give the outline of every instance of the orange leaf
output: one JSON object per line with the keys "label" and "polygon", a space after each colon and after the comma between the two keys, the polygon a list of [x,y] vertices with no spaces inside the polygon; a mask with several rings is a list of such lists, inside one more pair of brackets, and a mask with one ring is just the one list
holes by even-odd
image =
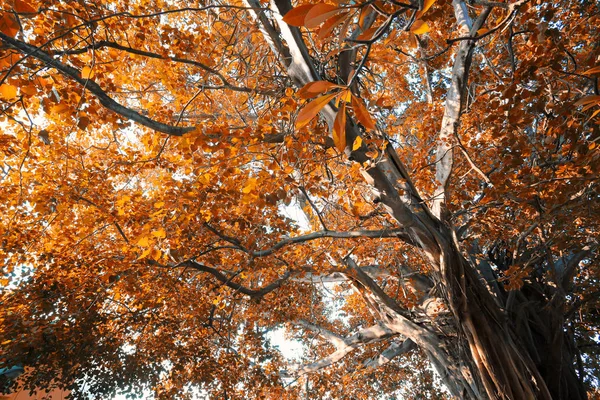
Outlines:
{"label": "orange leaf", "polygon": [[600,102],[600,96],[596,95],[592,95],[584,97],[573,104],[577,105],[586,105],[592,103]]}
{"label": "orange leaf", "polygon": [[327,20],[325,24],[319,29],[318,35],[318,39],[322,40],[347,18],[349,17],[349,13],[342,13],[331,18]]}
{"label": "orange leaf", "polygon": [[5,12],[0,19],[0,31],[10,37],[15,37],[19,31],[20,27],[13,15]]}
{"label": "orange leaf", "polygon": [[297,117],[296,122],[296,129],[300,129],[307,124],[338,94],[336,93],[332,93],[317,98],[306,105],[300,112]]}
{"label": "orange leaf", "polygon": [[17,90],[15,86],[8,84],[2,84],[0,87],[0,96],[4,99],[9,100],[15,98],[17,95]]}
{"label": "orange leaf", "polygon": [[346,137],[345,133],[346,123],[346,107],[345,103],[342,103],[338,111],[336,118],[334,122],[333,135],[333,140],[337,148],[342,152],[344,152],[346,147]]}
{"label": "orange leaf", "polygon": [[311,82],[307,84],[297,92],[298,97],[306,99],[311,98],[319,94],[325,93],[331,89],[336,88],[340,88],[341,86],[335,84],[327,81],[314,81],[316,82]]}
{"label": "orange leaf", "polygon": [[15,0],[14,3],[14,10],[18,13],[36,13],[37,9],[33,6],[30,3],[30,1],[24,0]]}
{"label": "orange leaf", "polygon": [[307,14],[314,6],[313,4],[307,4],[309,5],[304,5],[294,8],[288,12],[286,14],[283,18],[283,21],[289,25],[296,26],[303,26],[304,24],[305,18]]}
{"label": "orange leaf", "polygon": [[365,26],[366,17],[370,15],[372,11],[371,8],[370,4],[369,6],[363,7],[361,9],[359,17],[359,27],[364,30]]}
{"label": "orange leaf", "polygon": [[371,40],[375,34],[378,28],[379,27],[372,27],[366,30],[357,37],[358,40]]}
{"label": "orange leaf", "polygon": [[360,123],[368,130],[375,130],[376,127],[366,107],[362,101],[354,96],[352,96],[352,105],[354,114]]}
{"label": "orange leaf", "polygon": [[600,66],[596,66],[582,73],[585,75],[593,74],[598,73],[600,73]]}
{"label": "orange leaf", "polygon": [[329,4],[319,3],[309,10],[305,18],[304,25],[308,28],[315,28],[328,19],[345,9]]}

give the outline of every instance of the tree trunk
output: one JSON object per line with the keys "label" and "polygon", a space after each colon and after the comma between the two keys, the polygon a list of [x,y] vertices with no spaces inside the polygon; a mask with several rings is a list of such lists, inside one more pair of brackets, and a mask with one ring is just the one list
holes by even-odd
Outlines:
{"label": "tree trunk", "polygon": [[[574,358],[568,338],[563,329],[561,304],[553,304],[522,295],[514,307],[513,315],[507,315],[505,306],[501,308],[482,282],[482,278],[472,265],[462,256],[452,242],[441,241],[439,282],[457,327],[457,338],[447,341],[458,358],[458,365],[467,366],[473,378],[471,382],[464,380],[458,384],[444,380],[454,395],[461,398],[518,399],[586,399],[587,395],[574,367]],[[470,384],[472,391],[462,390],[459,394],[451,388],[464,388]],[[457,375],[449,378],[457,381]]]}
{"label": "tree trunk", "polygon": [[[562,327],[563,312],[559,298],[551,304],[545,300],[536,302],[529,298],[517,299],[512,294],[504,298],[492,295],[475,264],[464,257],[448,220],[445,189],[452,170],[452,141],[458,127],[471,58],[474,50],[474,41],[462,41],[454,60],[453,76],[438,142],[436,179],[439,185],[430,208],[419,193],[394,149],[389,144],[375,160],[368,156],[364,143],[357,148],[345,148],[346,155],[365,166],[364,176],[390,215],[409,238],[403,240],[421,250],[431,264],[435,295],[443,298],[450,311],[450,318],[433,319],[430,323],[411,321],[367,275],[354,268],[356,285],[383,325],[414,342],[424,351],[453,395],[465,399],[586,399],[585,392],[573,366],[573,357]],[[290,0],[271,0],[271,10],[279,30],[275,29],[264,14],[252,12],[263,33],[286,67],[289,77],[300,87],[321,78],[312,64],[308,50],[299,30],[284,23],[281,16],[291,9]],[[453,0],[458,25],[468,34],[474,36],[492,10],[488,6],[473,23],[469,20],[464,1]],[[352,144],[363,133],[349,116],[346,120],[345,143]],[[320,113],[329,126],[333,126],[338,109],[329,104]],[[527,0],[521,0],[509,6],[510,15]],[[261,8],[257,0],[247,0],[248,5]],[[349,65],[354,61],[339,57]]]}

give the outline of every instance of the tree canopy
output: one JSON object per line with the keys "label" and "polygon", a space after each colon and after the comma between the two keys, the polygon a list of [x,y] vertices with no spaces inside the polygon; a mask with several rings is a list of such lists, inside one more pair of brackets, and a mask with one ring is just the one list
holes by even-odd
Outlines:
{"label": "tree canopy", "polygon": [[[156,398],[293,399],[451,398],[480,399],[584,399],[599,386],[600,268],[598,261],[600,139],[600,4],[592,0],[413,0],[309,1],[271,0],[0,0],[0,369],[24,365],[29,372],[17,383],[26,389],[66,387],[78,398],[106,398],[117,393],[152,393]],[[303,353],[292,359],[273,344],[274,335],[302,343]]]}

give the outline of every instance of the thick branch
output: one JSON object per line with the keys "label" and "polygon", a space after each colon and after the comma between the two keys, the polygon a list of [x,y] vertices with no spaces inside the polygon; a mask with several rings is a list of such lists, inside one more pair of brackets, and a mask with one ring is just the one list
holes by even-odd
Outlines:
{"label": "thick branch", "polygon": [[[435,190],[432,211],[439,219],[444,219],[443,212],[447,195],[446,191],[453,165],[453,140],[457,134],[460,117],[464,104],[464,93],[468,83],[468,74],[475,44],[473,40],[461,42],[454,61],[451,84],[447,94],[445,108],[436,151],[436,180],[439,186]],[[475,22],[471,24],[464,1],[460,0],[452,0],[456,20],[461,32],[475,33],[482,27],[492,8],[485,8]]]}
{"label": "thick branch", "polygon": [[[291,272],[286,272],[283,276],[268,285],[258,289],[251,289],[232,281],[232,277],[228,277],[217,269],[200,263],[194,260],[187,260],[185,261],[170,267],[174,268],[181,267],[187,267],[199,271],[208,273],[215,277],[219,281],[228,287],[253,298],[260,298],[282,286],[289,277]],[[150,264],[167,267],[152,260],[149,260]]]}
{"label": "thick branch", "polygon": [[302,319],[297,321],[298,324],[305,328],[314,332],[335,346],[337,350],[343,349],[346,345],[343,337],[328,330],[322,327],[309,322]]}
{"label": "thick branch", "polygon": [[212,226],[205,224],[208,229],[222,239],[236,246],[239,250],[243,251],[256,258],[270,255],[274,253],[278,250],[288,245],[301,243],[323,238],[335,238],[339,239],[358,238],[400,238],[408,243],[412,243],[411,239],[404,231],[399,229],[383,230],[360,230],[343,232],[324,230],[281,240],[271,247],[266,249],[256,251],[252,251],[243,246],[238,239],[227,236],[218,231]]}
{"label": "thick branch", "polygon": [[328,356],[316,362],[308,364],[298,367],[295,372],[299,375],[316,372],[333,364],[339,361],[348,354],[365,344],[376,342],[396,335],[393,331],[377,324],[368,328],[366,328],[348,337],[343,340],[344,346],[340,348]]}
{"label": "thick branch", "polygon": [[415,344],[412,340],[408,339],[401,343],[393,342],[388,348],[378,355],[370,359],[363,363],[363,367],[376,368],[383,365],[388,363],[394,358],[400,355],[408,352],[416,348]]}

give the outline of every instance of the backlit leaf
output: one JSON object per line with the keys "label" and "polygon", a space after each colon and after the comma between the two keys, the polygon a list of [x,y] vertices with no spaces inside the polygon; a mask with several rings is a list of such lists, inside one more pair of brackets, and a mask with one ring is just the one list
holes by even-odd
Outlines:
{"label": "backlit leaf", "polygon": [[81,76],[84,79],[89,79],[93,78],[95,74],[90,66],[85,66],[83,69],[82,67]]}
{"label": "backlit leaf", "polygon": [[166,237],[166,233],[164,229],[162,228],[159,229],[152,232],[152,235],[157,238],[164,238]]}
{"label": "backlit leaf", "polygon": [[328,19],[332,17],[338,13],[345,10],[344,9],[330,4],[323,3],[319,3],[310,9],[306,15],[304,24],[308,29],[315,28]]}
{"label": "backlit leaf", "polygon": [[315,81],[307,84],[303,87],[297,92],[298,97],[307,99],[326,92],[334,88],[340,88],[341,86],[335,84],[327,81]]}
{"label": "backlit leaf", "polygon": [[418,19],[419,18],[438,0],[425,0],[423,4],[423,8],[419,11],[417,13],[415,17]]}
{"label": "backlit leaf", "polygon": [[332,93],[327,95],[319,97],[307,104],[299,113],[296,119],[296,129],[300,129],[311,121],[321,110],[324,107],[338,94]]}
{"label": "backlit leaf", "polygon": [[0,97],[1,97],[6,100],[10,100],[14,99],[17,95],[17,89],[13,85],[7,84],[2,84],[0,87]]}
{"label": "backlit leaf", "polygon": [[148,247],[149,245],[149,240],[148,236],[143,236],[138,240],[136,244],[141,247]]}
{"label": "backlit leaf", "polygon": [[350,16],[349,13],[341,13],[330,18],[324,23],[318,31],[317,37],[322,40],[330,34],[335,28],[341,24]]}
{"label": "backlit leaf", "polygon": [[376,127],[369,113],[361,99],[360,99],[352,95],[352,101],[351,101],[354,114],[360,123],[368,130],[375,130]]}
{"label": "backlit leaf", "polygon": [[415,34],[418,35],[424,34],[430,31],[429,25],[424,21],[422,20],[418,20],[414,22],[414,23],[411,27],[410,31]]}

